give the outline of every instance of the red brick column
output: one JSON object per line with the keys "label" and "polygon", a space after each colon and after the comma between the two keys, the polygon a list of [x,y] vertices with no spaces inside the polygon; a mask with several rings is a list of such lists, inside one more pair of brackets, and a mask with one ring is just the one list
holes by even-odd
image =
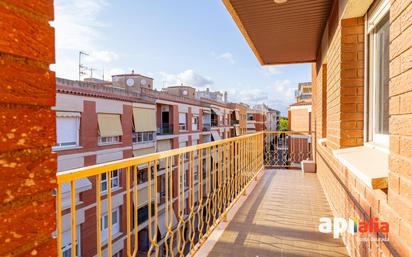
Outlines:
{"label": "red brick column", "polygon": [[5,0],[0,2],[0,140],[1,144],[0,151],[0,203],[0,256],[57,256],[56,241],[52,237],[52,233],[55,229],[55,199],[52,195],[52,191],[56,186],[56,156],[51,153],[51,146],[55,144],[55,114],[50,107],[55,105],[55,74],[48,69],[49,65],[55,61],[54,50],[54,31],[48,22],[53,19],[53,1],[49,0],[28,1],[14,0]]}
{"label": "red brick column", "polygon": [[341,77],[340,100],[341,102],[340,109],[340,147],[346,147],[359,146],[363,144],[363,115],[364,109],[363,105],[364,89],[364,20],[362,16],[357,18],[346,19],[341,21],[341,68],[340,73]]}

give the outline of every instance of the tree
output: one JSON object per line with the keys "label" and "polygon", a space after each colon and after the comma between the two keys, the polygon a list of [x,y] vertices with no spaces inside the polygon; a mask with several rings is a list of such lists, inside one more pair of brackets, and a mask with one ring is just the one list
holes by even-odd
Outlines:
{"label": "tree", "polygon": [[288,119],[283,117],[281,117],[279,121],[279,131],[288,131]]}

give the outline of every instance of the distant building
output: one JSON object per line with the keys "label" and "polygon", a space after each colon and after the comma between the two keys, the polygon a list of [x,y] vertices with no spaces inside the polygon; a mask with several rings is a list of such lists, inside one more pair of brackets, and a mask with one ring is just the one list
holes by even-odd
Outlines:
{"label": "distant building", "polygon": [[253,133],[257,131],[274,131],[278,130],[279,126],[280,115],[280,111],[270,108],[264,104],[259,104],[248,108],[247,115],[247,133]]}
{"label": "distant building", "polygon": [[203,98],[219,102],[226,103],[227,101],[227,92],[221,93],[223,92],[217,91],[210,91],[209,87],[208,89],[207,87],[205,91],[200,90],[196,92],[196,97],[199,99]]}
{"label": "distant building", "polygon": [[303,82],[305,83],[300,83],[298,84],[298,88],[295,92],[296,103],[297,102],[307,101],[311,102],[312,98],[312,82]]}

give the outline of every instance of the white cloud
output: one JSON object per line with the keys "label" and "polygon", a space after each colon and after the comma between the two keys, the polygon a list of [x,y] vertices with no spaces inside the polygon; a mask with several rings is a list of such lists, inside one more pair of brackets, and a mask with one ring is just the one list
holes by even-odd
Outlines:
{"label": "white cloud", "polygon": [[105,36],[99,31],[103,28],[109,26],[109,24],[102,22],[98,16],[104,9],[109,7],[108,0],[55,0],[55,20],[52,24],[56,30],[56,72],[58,76],[77,79],[78,69],[78,52],[81,50],[87,52],[90,56],[84,59],[85,65],[99,68],[103,66],[102,62],[106,64],[118,59],[118,55],[112,51],[103,48],[101,43],[104,42]]}
{"label": "white cloud", "polygon": [[212,79],[209,77],[204,76],[197,73],[191,69],[189,69],[177,74],[171,74],[164,72],[159,72],[161,79],[166,85],[175,84],[183,84],[192,86],[197,88],[201,88],[210,87],[214,83]]}
{"label": "white cloud", "polygon": [[282,114],[286,115],[288,106],[294,102],[294,92],[296,85],[292,84],[290,80],[285,79],[275,81],[274,84],[257,88],[252,86],[248,87],[241,87],[244,88],[251,88],[249,89],[243,89],[239,91],[233,90],[229,90],[229,100],[235,102],[243,102],[253,106],[253,105],[265,103],[270,107],[274,108],[282,112]]}
{"label": "white cloud", "polygon": [[269,76],[283,74],[284,72],[285,71],[281,68],[285,67],[282,65],[273,65],[269,66],[263,66],[263,68],[265,72],[266,75]]}
{"label": "white cloud", "polygon": [[233,64],[235,62],[234,59],[233,54],[229,52],[224,52],[226,53],[221,53],[223,54],[216,55],[216,59],[222,59],[227,61]]}
{"label": "white cloud", "polygon": [[100,61],[108,63],[118,59],[120,57],[115,52],[109,51],[93,51],[87,59],[89,61],[94,62],[98,62]]}

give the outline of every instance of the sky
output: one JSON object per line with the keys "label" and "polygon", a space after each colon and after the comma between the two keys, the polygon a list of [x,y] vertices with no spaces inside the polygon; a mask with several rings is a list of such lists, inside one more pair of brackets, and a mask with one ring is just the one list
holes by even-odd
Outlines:
{"label": "sky", "polygon": [[84,51],[90,55],[83,58],[83,64],[94,68],[93,77],[109,79],[111,75],[129,73],[133,70],[137,73],[153,77],[155,88],[160,89],[164,86],[183,83],[201,89],[209,88],[212,90],[227,91],[229,100],[235,102],[243,102],[251,105],[264,103],[281,111],[283,115],[287,115],[287,106],[294,101],[294,92],[299,82],[311,81],[310,64],[271,66],[261,66],[223,4],[221,0],[194,1],[186,0],[55,0],[55,20],[52,24],[56,30],[56,64],[52,66],[59,78],[78,79],[78,65],[79,51]]}

